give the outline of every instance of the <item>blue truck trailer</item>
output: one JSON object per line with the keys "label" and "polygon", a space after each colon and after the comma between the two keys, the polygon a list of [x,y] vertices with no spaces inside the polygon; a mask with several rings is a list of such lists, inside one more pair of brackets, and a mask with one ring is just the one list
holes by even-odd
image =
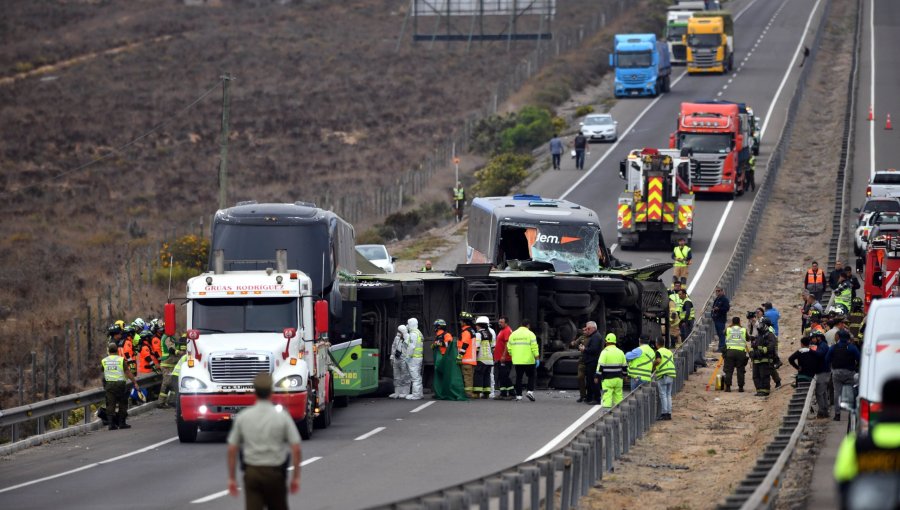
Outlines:
{"label": "blue truck trailer", "polygon": [[614,38],[614,50],[609,57],[609,66],[615,69],[615,97],[642,96],[656,96],[660,93],[669,91],[671,74],[671,63],[668,48],[665,42],[657,39],[654,34],[616,34]]}

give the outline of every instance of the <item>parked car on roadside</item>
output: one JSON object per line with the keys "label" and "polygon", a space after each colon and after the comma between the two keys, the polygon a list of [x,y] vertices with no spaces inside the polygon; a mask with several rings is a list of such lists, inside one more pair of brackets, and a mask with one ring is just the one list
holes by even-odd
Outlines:
{"label": "parked car on roadside", "polygon": [[397,259],[389,255],[388,251],[385,245],[377,244],[369,244],[365,245],[357,245],[355,248],[363,257],[388,273],[394,273],[394,263]]}
{"label": "parked car on roadside", "polygon": [[900,319],[900,297],[874,300],[865,319],[866,323],[864,342],[862,346],[859,373],[859,385],[855,413],[851,418],[857,420],[857,431],[864,434],[870,430],[872,423],[879,420],[882,409],[882,388],[887,380],[900,376]]}
{"label": "parked car on roadside", "polygon": [[602,114],[590,114],[584,117],[583,122],[581,122],[581,130],[584,135],[590,142],[603,141],[615,142],[618,136],[617,127],[617,123],[611,115],[606,113]]}
{"label": "parked car on roadside", "polygon": [[872,213],[866,213],[856,230],[854,251],[857,256],[864,254],[867,249],[868,241],[873,231],[878,227],[882,225],[895,225],[894,229],[900,228],[900,213],[896,212],[876,212]]}
{"label": "parked car on roadside", "polygon": [[866,193],[866,197],[900,197],[900,171],[893,169],[876,170],[874,175],[867,186]]}
{"label": "parked car on roadside", "polygon": [[864,205],[860,208],[854,208],[852,211],[858,213],[857,226],[861,223],[864,215],[871,212],[900,212],[900,198],[884,197],[871,197],[866,199]]}

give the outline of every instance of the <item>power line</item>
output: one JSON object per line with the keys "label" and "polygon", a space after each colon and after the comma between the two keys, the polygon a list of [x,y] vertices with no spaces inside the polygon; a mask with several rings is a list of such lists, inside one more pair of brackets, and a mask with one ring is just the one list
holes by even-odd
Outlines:
{"label": "power line", "polygon": [[126,143],[112,149],[106,154],[77,167],[63,172],[40,182],[28,185],[9,192],[7,194],[19,193],[31,189],[39,187],[50,182],[55,181],[72,174],[81,171],[98,163],[106,160],[119,153],[140,141],[155,133],[178,117],[198,104],[206,97],[218,88],[223,78],[220,78],[193,101],[164,120],[156,124],[152,128]]}

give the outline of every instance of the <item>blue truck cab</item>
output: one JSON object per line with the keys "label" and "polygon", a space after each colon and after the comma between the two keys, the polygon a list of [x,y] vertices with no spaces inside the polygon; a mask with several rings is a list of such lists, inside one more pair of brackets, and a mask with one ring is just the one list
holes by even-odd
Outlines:
{"label": "blue truck cab", "polygon": [[670,87],[671,65],[669,52],[666,43],[658,40],[654,34],[616,34],[614,38],[614,50],[609,56],[609,66],[615,69],[615,97],[640,96],[655,96],[662,92],[668,92]]}

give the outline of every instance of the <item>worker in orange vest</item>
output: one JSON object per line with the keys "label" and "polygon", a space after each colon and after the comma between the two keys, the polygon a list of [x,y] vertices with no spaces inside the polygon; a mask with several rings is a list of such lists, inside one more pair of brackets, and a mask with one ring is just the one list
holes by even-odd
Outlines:
{"label": "worker in orange vest", "polygon": [[474,316],[470,313],[464,311],[460,313],[461,331],[457,344],[464,384],[464,390],[467,397],[471,399],[476,398],[474,391],[474,374],[477,363],[476,354],[476,349],[473,326],[474,322]]}
{"label": "worker in orange vest", "polygon": [[149,331],[145,331],[140,334],[140,342],[137,357],[137,371],[138,375],[149,373],[151,373],[158,370],[158,359],[152,349],[152,340],[153,334]]}
{"label": "worker in orange vest", "polygon": [[811,267],[807,272],[804,279],[804,288],[817,299],[815,301],[821,301],[825,288],[825,276],[824,271],[820,269],[817,262],[813,260]]}
{"label": "worker in orange vest", "polygon": [[132,373],[136,373],[136,367],[134,361],[134,344],[135,330],[130,324],[123,329],[124,336],[119,343],[118,351],[118,355],[126,359],[125,361]]}

